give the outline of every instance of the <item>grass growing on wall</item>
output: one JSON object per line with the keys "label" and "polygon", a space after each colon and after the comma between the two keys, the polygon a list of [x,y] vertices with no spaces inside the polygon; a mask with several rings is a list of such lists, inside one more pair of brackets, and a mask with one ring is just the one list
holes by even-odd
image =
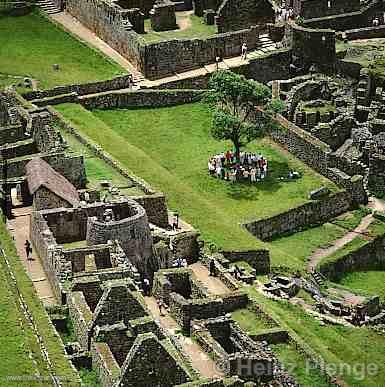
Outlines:
{"label": "grass growing on wall", "polygon": [[[323,185],[329,186],[333,190],[337,189],[334,185],[282,150],[268,140],[261,140],[250,145],[250,150],[259,152],[269,159],[270,177],[265,182],[252,186],[248,184],[233,184],[210,177],[207,171],[207,162],[209,157],[231,147],[229,143],[215,141],[210,137],[211,115],[203,104],[190,104],[167,108],[100,111],[90,112],[78,105],[64,104],[57,106],[57,110],[73,123],[79,130],[101,146],[129,169],[152,184],[155,188],[164,192],[167,196],[170,209],[180,211],[181,216],[200,230],[205,240],[225,249],[244,250],[269,246],[259,241],[246,231],[239,227],[239,223],[271,216],[307,202],[310,191]],[[304,177],[296,181],[282,181],[278,178],[286,175],[291,168],[302,172]],[[298,268],[304,264],[300,261],[294,261],[288,256],[285,265]]]}
{"label": "grass growing on wall", "polygon": [[[105,80],[123,73],[123,69],[110,61],[100,53],[90,48],[56,26],[35,11],[27,16],[14,17],[10,16],[0,16],[0,73],[23,76],[29,76],[38,80],[40,88],[51,88],[55,86],[76,83],[81,83],[99,80]],[[59,64],[60,70],[55,72],[52,67],[53,64]],[[3,78],[5,83],[9,83],[9,78]]]}
{"label": "grass growing on wall", "polygon": [[[39,347],[28,324],[16,303],[18,297],[5,268],[5,261],[0,256],[0,279],[2,284],[0,291],[0,385],[13,385],[2,383],[2,377],[9,376],[33,376],[38,372],[44,377],[48,377],[47,367],[41,355]],[[76,387],[78,378],[65,354],[59,338],[54,329],[44,308],[35,291],[34,287],[25,270],[17,253],[12,239],[4,223],[0,221],[0,235],[1,247],[4,249],[17,282],[17,286],[32,314],[50,358],[55,374],[72,382]],[[32,353],[37,365],[37,370],[29,357],[29,352]],[[42,385],[31,380],[27,385]],[[21,320],[24,332],[21,328],[17,319]]]}

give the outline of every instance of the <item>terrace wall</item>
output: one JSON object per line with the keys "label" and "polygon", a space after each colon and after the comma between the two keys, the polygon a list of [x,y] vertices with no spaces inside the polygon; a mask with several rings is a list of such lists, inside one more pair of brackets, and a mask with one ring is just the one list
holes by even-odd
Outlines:
{"label": "terrace wall", "polygon": [[347,251],[347,253],[334,261],[321,263],[318,268],[321,273],[332,281],[338,282],[339,280],[345,273],[361,271],[381,271],[385,270],[385,234],[376,237],[373,241],[367,243],[353,251]]}
{"label": "terrace wall", "polygon": [[304,227],[311,225],[321,224],[347,211],[351,207],[352,199],[349,193],[345,191],[340,191],[322,200],[310,202],[277,215],[270,218],[264,219],[242,225],[252,234],[262,240],[267,240],[300,230]]}
{"label": "terrace wall", "polygon": [[202,96],[202,91],[196,90],[149,90],[125,91],[115,91],[96,94],[89,96],[80,97],[79,101],[86,109],[108,109],[134,107],[154,107],[171,106],[180,104],[189,103],[196,101]]}

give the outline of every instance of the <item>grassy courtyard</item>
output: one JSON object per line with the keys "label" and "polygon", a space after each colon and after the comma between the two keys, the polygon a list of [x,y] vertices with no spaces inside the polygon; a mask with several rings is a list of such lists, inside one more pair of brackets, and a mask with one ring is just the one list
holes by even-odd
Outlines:
{"label": "grassy courtyard", "polygon": [[176,21],[179,29],[158,32],[151,29],[151,24],[150,19],[145,20],[145,34],[141,35],[147,43],[153,43],[173,39],[191,39],[195,38],[204,39],[214,35],[217,33],[217,29],[215,25],[208,25],[203,23],[203,18],[196,16],[190,12],[176,12]]}
{"label": "grassy courtyard", "polygon": [[[40,88],[49,88],[60,85],[108,79],[123,73],[122,69],[117,65],[111,62],[100,53],[82,43],[58,27],[36,12],[29,15],[20,17],[0,16],[0,88],[9,84],[12,80],[1,75],[28,76],[38,80]],[[57,71],[52,69],[52,64],[59,64],[61,70]]]}
{"label": "grassy courtyard", "polygon": [[384,302],[385,300],[385,271],[369,271],[367,272],[358,272],[348,273],[344,274],[339,283],[346,288],[350,289],[354,292],[359,292],[374,296],[375,295],[380,296],[381,301]]}
{"label": "grassy courtyard", "polygon": [[[61,105],[56,108],[81,131],[95,142],[100,144],[111,154],[137,175],[148,181],[156,188],[166,193],[170,209],[180,211],[181,216],[200,230],[205,240],[225,249],[244,250],[259,247],[270,247],[256,239],[246,231],[240,228],[239,223],[271,216],[307,202],[309,192],[325,184],[335,191],[335,186],[267,139],[258,141],[250,145],[249,149],[263,154],[269,161],[270,177],[263,182],[253,186],[246,184],[233,184],[210,177],[207,171],[207,161],[210,156],[229,148],[230,144],[213,140],[210,135],[211,117],[210,113],[204,105],[198,103],[167,108],[100,111],[89,112],[78,105],[70,104]],[[276,263],[299,269],[303,266],[303,259],[293,259],[291,254],[280,254]],[[279,178],[286,175],[290,168],[297,170],[304,176],[300,179],[295,181],[284,181]]]}

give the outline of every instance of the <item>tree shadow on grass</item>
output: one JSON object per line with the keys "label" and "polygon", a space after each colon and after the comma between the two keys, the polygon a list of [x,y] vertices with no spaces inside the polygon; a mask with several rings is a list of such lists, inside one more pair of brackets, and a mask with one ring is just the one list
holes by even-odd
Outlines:
{"label": "tree shadow on grass", "polygon": [[287,162],[271,161],[269,164],[269,168],[268,177],[262,181],[252,184],[248,181],[242,181],[234,183],[228,182],[227,195],[233,199],[238,200],[257,200],[259,191],[269,192],[273,193],[279,190],[282,185],[288,183],[287,181],[279,179],[282,177],[286,177],[288,174],[290,169]]}

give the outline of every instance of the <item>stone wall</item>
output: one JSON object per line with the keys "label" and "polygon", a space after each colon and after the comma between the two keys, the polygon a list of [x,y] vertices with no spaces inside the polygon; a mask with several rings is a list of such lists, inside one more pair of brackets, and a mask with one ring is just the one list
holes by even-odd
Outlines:
{"label": "stone wall", "polygon": [[333,1],[325,0],[294,0],[294,8],[297,14],[298,14],[305,19],[310,19],[342,14],[348,13],[360,10],[360,0],[331,0]]}
{"label": "stone wall", "polygon": [[381,271],[385,270],[385,234],[376,237],[373,241],[365,243],[362,247],[349,252],[347,249],[347,253],[334,261],[326,261],[325,263],[321,263],[318,268],[322,274],[332,281],[338,282],[345,273],[361,271]]}
{"label": "stone wall", "polygon": [[160,193],[156,194],[142,196],[132,197],[130,198],[134,200],[138,203],[145,209],[147,216],[149,222],[163,228],[167,228],[169,225],[167,207],[166,199],[164,195]]}
{"label": "stone wall", "polygon": [[67,302],[69,311],[69,315],[71,319],[77,339],[83,349],[87,351],[89,348],[89,330],[91,326],[92,322],[92,313],[86,301],[82,292],[72,292],[68,298],[67,297]]}
{"label": "stone wall", "polygon": [[106,343],[93,342],[91,347],[92,361],[92,367],[96,370],[101,386],[106,387],[113,386],[120,372],[120,368],[115,359],[109,347]]}
{"label": "stone wall", "polygon": [[191,40],[185,39],[173,40],[150,44],[146,45],[146,63],[143,72],[148,79],[156,79],[168,76],[171,74],[192,70],[203,66],[207,64],[214,63],[217,56],[224,58],[234,57],[240,55],[242,45],[245,41],[250,51],[257,47],[257,27],[252,27],[248,29],[220,34],[204,39],[195,39]]}
{"label": "stone wall", "polygon": [[191,264],[197,261],[200,253],[200,249],[198,241],[199,233],[194,231],[179,233],[173,237],[170,238],[170,242],[172,249],[172,251],[175,257],[179,257],[183,259],[186,259],[189,264]]}
{"label": "stone wall", "polygon": [[223,256],[231,262],[244,261],[248,263],[249,265],[255,269],[257,274],[268,274],[270,271],[270,258],[268,250],[252,250],[250,251],[222,251]]}
{"label": "stone wall", "polygon": [[139,71],[144,72],[145,66],[145,42],[132,28],[128,18],[120,7],[102,0],[85,0],[81,1],[75,0],[66,0],[66,10],[83,24],[95,33],[99,37],[116,50],[123,56],[130,60],[131,62]]}
{"label": "stone wall", "polygon": [[198,39],[189,40],[185,39],[166,41],[148,44],[134,31],[124,12],[119,7],[107,3],[102,0],[85,0],[81,2],[74,0],[67,0],[67,11],[79,20],[117,51],[132,62],[137,69],[143,73],[147,79],[157,79],[176,73],[198,68],[210,63],[214,63],[217,56],[224,58],[240,55],[242,43],[246,42],[250,50],[255,49],[257,42],[257,35],[255,27],[243,30],[213,36],[204,40]]}
{"label": "stone wall", "polygon": [[196,90],[148,90],[128,91],[125,90],[121,91],[117,91],[101,93],[90,96],[80,97],[79,102],[88,109],[110,109],[117,108],[140,107],[157,107],[170,106],[188,103],[196,101],[200,99],[202,95],[202,91]]}
{"label": "stone wall", "polygon": [[266,83],[272,80],[277,79],[286,79],[291,77],[289,66],[291,62],[291,51],[287,49],[283,49],[269,54],[267,54],[256,59],[250,59],[249,69],[247,75],[247,77],[263,83]]}
{"label": "stone wall", "polygon": [[274,11],[271,3],[266,0],[224,0],[218,9],[216,23],[217,24],[219,33],[239,30],[259,24],[263,24],[267,22],[272,22],[274,19]]}
{"label": "stone wall", "polygon": [[294,23],[289,23],[286,32],[287,38],[291,42],[292,54],[301,59],[303,65],[307,65],[312,64],[323,65],[326,67],[332,67],[336,59],[335,38],[335,31],[328,29],[312,29],[299,26]]}
{"label": "stone wall", "polygon": [[244,29],[256,24],[256,7],[255,0],[224,0],[220,6],[217,12],[217,16],[216,23],[218,27],[218,32],[222,33],[232,31]]}
{"label": "stone wall", "polygon": [[107,91],[112,90],[116,90],[120,89],[129,88],[131,83],[130,80],[130,75],[125,75],[123,76],[119,76],[109,80],[101,81],[79,84],[73,84],[62,86],[58,86],[51,89],[31,91],[24,94],[23,95],[24,98],[30,101],[73,93],[75,93],[78,95],[84,95],[98,93]]}
{"label": "stone wall", "polygon": [[385,36],[385,25],[378,25],[380,26],[361,28],[359,28],[345,31],[345,38],[349,40],[366,39],[380,38],[384,38]]}
{"label": "stone wall", "polygon": [[129,213],[123,213],[118,218],[116,213],[115,220],[107,221],[103,220],[103,216],[88,217],[86,238],[88,245],[97,245],[106,243],[110,240],[117,240],[121,246],[130,262],[142,273],[152,276],[152,272],[156,269],[152,265],[152,238],[148,222],[147,216],[144,209],[138,204],[132,201],[129,205]]}
{"label": "stone wall", "polygon": [[291,233],[300,230],[305,227],[324,223],[333,218],[349,210],[352,203],[351,195],[345,191],[340,191],[322,200],[309,202],[303,205],[267,219],[264,219],[249,223],[243,225],[248,231],[259,239],[264,240],[269,240],[275,237],[281,236],[287,233]]}
{"label": "stone wall", "polygon": [[370,157],[369,162],[369,167],[368,186],[371,192],[380,196],[384,194],[385,192],[385,156],[380,154],[375,154]]}
{"label": "stone wall", "polygon": [[40,187],[33,196],[33,206],[35,210],[48,209],[58,208],[62,207],[66,207],[68,208],[73,206],[65,200],[55,194],[51,191],[44,187]]}
{"label": "stone wall", "polygon": [[324,175],[328,167],[328,155],[331,151],[330,147],[299,127],[280,116],[279,120],[284,128],[271,133],[272,139],[280,144],[291,153],[314,169]]}
{"label": "stone wall", "polygon": [[[378,17],[380,24],[383,24],[384,19],[383,14],[383,5],[382,0],[371,0],[362,5],[360,9],[356,11],[337,14],[323,17],[313,18],[305,20],[305,25],[310,28],[328,28],[340,31],[353,29],[354,28],[370,26],[374,17]],[[349,0],[340,0],[344,2],[349,2]]]}

